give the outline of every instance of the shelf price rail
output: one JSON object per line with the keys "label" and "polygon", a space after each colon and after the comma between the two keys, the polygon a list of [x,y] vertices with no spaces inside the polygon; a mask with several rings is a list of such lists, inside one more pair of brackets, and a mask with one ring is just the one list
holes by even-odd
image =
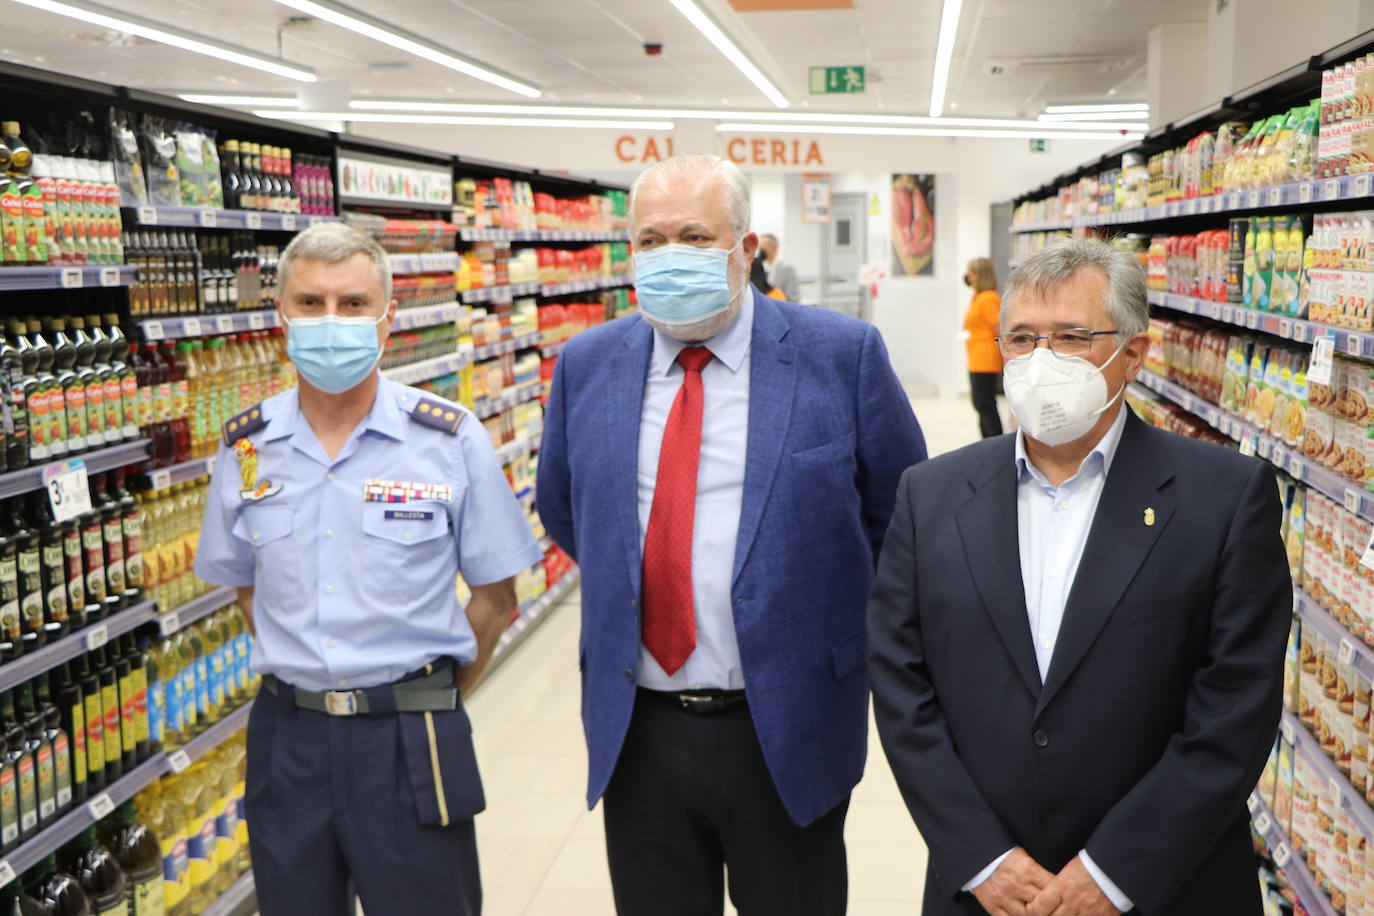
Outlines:
{"label": "shelf price rail", "polygon": [[1293,853],[1286,837],[1282,834],[1272,813],[1256,791],[1249,797],[1248,804],[1253,824],[1264,840],[1276,863],[1286,877],[1291,888],[1312,916],[1338,916],[1326,895],[1320,889],[1302,857]]}
{"label": "shelf price rail", "polygon": [[1148,302],[1152,305],[1282,337],[1300,343],[1310,344],[1324,336],[1333,337],[1336,351],[1352,357],[1374,359],[1374,333],[1291,317],[1243,306],[1152,290],[1147,293]]}

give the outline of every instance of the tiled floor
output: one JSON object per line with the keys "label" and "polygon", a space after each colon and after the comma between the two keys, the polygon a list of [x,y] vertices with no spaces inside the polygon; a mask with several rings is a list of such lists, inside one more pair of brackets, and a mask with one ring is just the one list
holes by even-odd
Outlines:
{"label": "tiled floor", "polygon": [[[580,688],[576,662],[579,616],[576,597],[570,597],[485,684],[469,705],[489,807],[477,820],[485,897],[484,916],[614,916],[600,809],[587,812],[583,799],[586,764],[580,721]],[[855,790],[847,824],[852,916],[913,916],[918,913],[927,851],[903,805],[873,730],[866,776]],[[966,399],[924,398],[912,400],[933,455],[966,444],[976,436],[976,419]]]}

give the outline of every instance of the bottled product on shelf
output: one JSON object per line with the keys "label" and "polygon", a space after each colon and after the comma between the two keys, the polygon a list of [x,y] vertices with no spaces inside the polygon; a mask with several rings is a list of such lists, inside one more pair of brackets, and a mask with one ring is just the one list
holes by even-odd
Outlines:
{"label": "bottled product on shelf", "polygon": [[383,369],[391,368],[445,356],[457,352],[459,337],[455,325],[440,325],[416,330],[391,333],[386,343],[380,364]]}
{"label": "bottled product on shelf", "polygon": [[276,306],[279,246],[257,243],[253,231],[213,232],[171,229],[139,229],[124,233],[127,262],[139,268],[138,278],[130,285],[130,315],[138,317],[232,313],[236,311],[270,309]]}
{"label": "bottled product on shelf", "polygon": [[604,193],[562,198],[533,190],[529,182],[499,177],[490,179],[460,177],[455,181],[453,216],[457,226],[485,229],[619,231],[628,227],[628,202],[626,192],[608,189]]}

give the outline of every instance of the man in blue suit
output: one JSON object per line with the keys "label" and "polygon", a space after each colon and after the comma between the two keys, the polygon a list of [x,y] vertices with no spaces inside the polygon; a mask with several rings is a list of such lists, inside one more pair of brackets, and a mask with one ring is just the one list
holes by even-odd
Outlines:
{"label": "man in blue suit", "polygon": [[858,320],[763,297],[746,282],[759,239],[749,229],[749,187],[737,168],[713,155],[669,159],[644,171],[631,191],[631,216],[639,313],[580,334],[565,350],[552,383],[539,470],[539,511],[549,533],[583,568],[583,622],[580,649],[584,727],[589,749],[589,806],[604,795],[608,858],[620,916],[720,916],[727,867],[730,897],[743,916],[843,914],[848,890],[842,830],[850,792],[863,773],[867,724],[865,601],[901,471],[926,457],[923,438],[875,328]]}

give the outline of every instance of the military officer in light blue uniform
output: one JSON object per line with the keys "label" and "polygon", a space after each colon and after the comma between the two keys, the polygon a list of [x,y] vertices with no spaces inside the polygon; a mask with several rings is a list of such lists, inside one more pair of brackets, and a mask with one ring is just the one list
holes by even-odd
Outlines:
{"label": "military officer in light blue uniform", "polygon": [[[517,606],[512,578],[542,557],[483,426],[460,406],[385,379],[376,368],[396,311],[385,253],[371,237],[340,224],[323,224],[299,233],[282,255],[280,315],[301,384],[227,421],[207,505],[195,570],[205,581],[235,587],[255,634],[252,664],[264,681],[248,725],[247,813],[259,907],[264,916],[344,916],[350,879],[369,915],[436,913],[477,916],[481,895],[472,817],[485,807],[462,695],[476,683]],[[473,592],[466,609],[455,598],[455,575],[461,573]]]}

